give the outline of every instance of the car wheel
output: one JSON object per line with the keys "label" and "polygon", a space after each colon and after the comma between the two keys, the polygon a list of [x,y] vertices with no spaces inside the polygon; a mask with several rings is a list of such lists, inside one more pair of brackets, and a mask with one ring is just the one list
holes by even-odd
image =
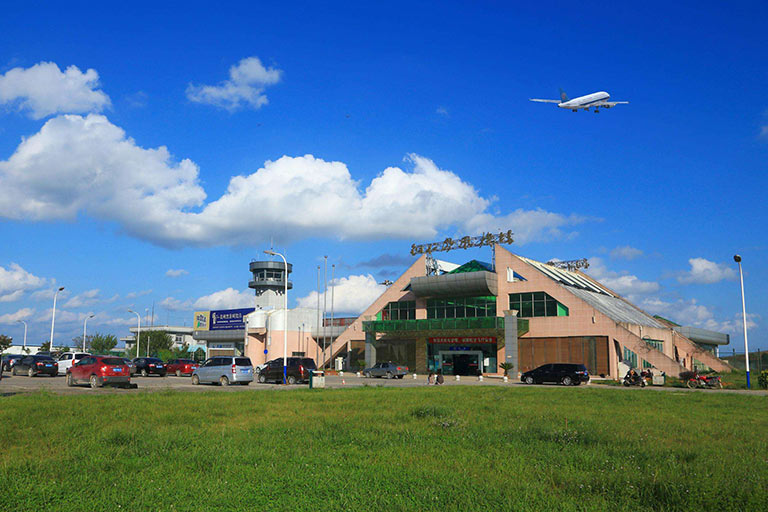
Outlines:
{"label": "car wheel", "polygon": [[392,379],[393,378],[393,374],[391,372],[387,372],[386,374],[386,378],[388,379]]}
{"label": "car wheel", "polygon": [[398,379],[403,379],[404,377],[404,375],[398,375],[398,377],[397,375]]}
{"label": "car wheel", "polygon": [[688,388],[693,389],[697,387],[697,383],[695,379],[689,379],[686,384]]}
{"label": "car wheel", "polygon": [[147,377],[148,375],[148,373],[146,369],[142,369],[141,372],[141,376],[143,377]]}
{"label": "car wheel", "polygon": [[176,370],[175,374],[176,374],[177,377],[181,377],[182,376],[182,372],[180,370]]}
{"label": "car wheel", "polygon": [[96,375],[91,375],[89,381],[90,387],[93,389],[100,387],[98,379]]}
{"label": "car wheel", "polygon": [[74,382],[71,373],[67,373],[66,376],[66,384],[68,387],[72,387],[74,386]]}
{"label": "car wheel", "polygon": [[723,386],[722,381],[717,381],[716,385],[715,385],[717,389],[723,389]]}
{"label": "car wheel", "polygon": [[292,385],[296,384],[296,377],[292,376],[287,376],[287,378],[286,380],[287,384]]}
{"label": "car wheel", "polygon": [[219,381],[220,385],[223,386],[229,386],[230,382],[228,378],[226,376],[222,376]]}
{"label": "car wheel", "polygon": [[571,377],[570,376],[566,376],[562,378],[562,384],[566,386],[569,386],[573,384],[573,381]]}
{"label": "car wheel", "polygon": [[34,377],[35,376],[35,372],[34,372],[33,368],[29,368],[28,372],[28,376],[30,377]]}
{"label": "car wheel", "polygon": [[262,383],[266,383],[266,377],[264,374],[260,373],[258,377],[258,382],[264,384]]}
{"label": "car wheel", "polygon": [[193,385],[199,385],[200,382],[199,377],[198,375],[193,375],[191,381]]}
{"label": "car wheel", "polygon": [[370,372],[365,372],[364,377],[369,378],[371,378],[372,377]]}
{"label": "car wheel", "polygon": [[532,376],[527,376],[525,379],[525,383],[530,385],[534,384],[534,380]]}

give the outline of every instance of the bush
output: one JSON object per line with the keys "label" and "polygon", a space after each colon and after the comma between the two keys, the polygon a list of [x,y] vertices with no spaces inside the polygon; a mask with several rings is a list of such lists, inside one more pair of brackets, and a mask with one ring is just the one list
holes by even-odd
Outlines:
{"label": "bush", "polygon": [[510,371],[515,367],[512,363],[504,362],[499,365],[499,366],[503,371],[504,369],[504,376],[508,376]]}
{"label": "bush", "polygon": [[758,382],[759,386],[763,389],[768,389],[768,370],[763,370],[758,376]]}

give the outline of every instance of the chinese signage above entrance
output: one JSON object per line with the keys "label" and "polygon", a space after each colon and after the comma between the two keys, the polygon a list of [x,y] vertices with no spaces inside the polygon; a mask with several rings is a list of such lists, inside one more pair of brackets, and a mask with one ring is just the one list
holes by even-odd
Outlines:
{"label": "chinese signage above entrance", "polygon": [[254,308],[210,311],[199,311],[195,313],[193,326],[195,331],[244,329],[244,324],[243,317],[248,314],[254,311]]}
{"label": "chinese signage above entrance", "polygon": [[510,244],[514,242],[512,230],[506,232],[502,232],[497,235],[489,232],[482,235],[473,237],[467,236],[458,239],[446,238],[444,241],[425,244],[412,244],[410,254],[414,255],[426,253],[449,251],[455,249],[468,249],[474,247],[492,246],[495,244]]}
{"label": "chinese signage above entrance", "polygon": [[496,337],[432,337],[428,338],[428,343],[439,344],[473,344],[496,343]]}

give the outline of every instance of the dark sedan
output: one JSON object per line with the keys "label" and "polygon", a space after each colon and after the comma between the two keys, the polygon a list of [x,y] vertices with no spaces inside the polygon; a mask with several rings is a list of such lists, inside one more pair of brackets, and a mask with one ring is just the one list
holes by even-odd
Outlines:
{"label": "dark sedan", "polygon": [[379,377],[383,377],[389,379],[396,378],[403,379],[408,371],[408,367],[391,362],[376,363],[374,366],[363,370],[363,375],[368,378]]}
{"label": "dark sedan", "polygon": [[8,354],[3,356],[2,357],[2,367],[0,371],[10,371],[15,364],[20,360],[26,356],[19,354]]}
{"label": "dark sedan", "polygon": [[527,384],[552,383],[557,383],[569,386],[589,382],[590,377],[586,367],[582,364],[566,363],[555,363],[553,364],[546,364],[522,374],[521,381]]}
{"label": "dark sedan", "polygon": [[166,376],[167,370],[165,363],[160,358],[144,357],[133,359],[135,367],[135,372],[141,374],[141,376],[145,377],[151,374],[159,375],[163,377]]}
{"label": "dark sedan", "polygon": [[58,364],[50,355],[31,355],[23,358],[14,365],[11,370],[13,376],[26,373],[30,378],[41,374],[46,374],[54,377],[58,375]]}

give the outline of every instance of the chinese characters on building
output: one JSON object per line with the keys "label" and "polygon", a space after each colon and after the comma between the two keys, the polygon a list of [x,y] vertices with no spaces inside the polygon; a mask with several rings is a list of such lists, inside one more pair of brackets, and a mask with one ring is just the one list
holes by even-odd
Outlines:
{"label": "chinese characters on building", "polygon": [[466,249],[474,247],[478,247],[491,246],[495,244],[509,244],[513,243],[513,234],[511,230],[497,234],[485,233],[482,235],[473,237],[467,236],[458,239],[446,238],[444,241],[425,244],[412,244],[411,251],[411,255],[428,253],[449,251],[455,249]]}

